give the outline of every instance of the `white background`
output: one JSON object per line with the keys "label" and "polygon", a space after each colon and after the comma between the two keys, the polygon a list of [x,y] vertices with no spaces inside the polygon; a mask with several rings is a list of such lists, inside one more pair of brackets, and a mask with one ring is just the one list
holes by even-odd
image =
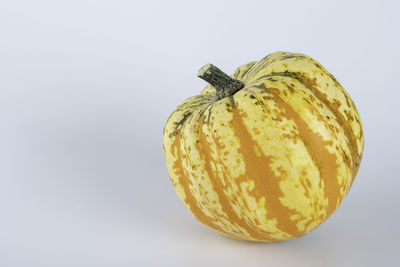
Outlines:
{"label": "white background", "polygon": [[[0,5],[0,267],[24,266],[292,266],[398,266],[400,205],[399,148],[400,48],[398,1],[140,1],[97,1],[93,0],[45,1],[1,0]],[[353,99],[361,115],[365,133],[365,152],[359,173],[351,191],[335,214],[325,223],[307,236],[288,242],[269,244],[236,241],[219,235],[197,222],[180,202],[172,188],[163,157],[162,134],[164,124],[170,113],[180,101],[201,91],[206,84],[195,76],[201,65],[211,62],[229,73],[241,64],[260,59],[270,53],[281,50],[304,53],[318,60],[342,83]]]}

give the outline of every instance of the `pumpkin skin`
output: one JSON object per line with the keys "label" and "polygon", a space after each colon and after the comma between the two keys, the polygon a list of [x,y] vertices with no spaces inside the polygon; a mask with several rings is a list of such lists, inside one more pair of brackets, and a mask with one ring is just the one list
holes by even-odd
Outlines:
{"label": "pumpkin skin", "polygon": [[172,183],[178,196],[191,213],[202,223],[222,234],[240,240],[271,242],[290,240],[301,236],[313,230],[328,218],[339,206],[353,183],[359,168],[364,146],[363,132],[360,117],[352,100],[336,79],[319,63],[306,55],[286,52],[275,52],[256,62],[251,62],[238,68],[231,77],[242,81],[245,87],[232,95],[221,99],[215,99],[216,88],[209,85],[198,95],[185,100],[176,108],[166,122],[163,139],[164,154]]}

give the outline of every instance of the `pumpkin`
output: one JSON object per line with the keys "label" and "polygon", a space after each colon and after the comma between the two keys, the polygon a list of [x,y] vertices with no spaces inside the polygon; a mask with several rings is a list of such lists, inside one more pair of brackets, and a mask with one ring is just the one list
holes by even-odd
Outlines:
{"label": "pumpkin", "polygon": [[257,62],[251,62],[240,67],[230,77],[214,66],[209,64],[200,69],[198,76],[210,83],[199,95],[186,99],[172,112],[165,125],[163,139],[164,153],[169,174],[177,195],[188,209],[200,222],[222,234],[240,240],[271,242],[290,240],[310,232],[331,216],[341,203],[353,183],[360,165],[364,146],[363,131],[359,115],[351,98],[335,78],[317,61],[303,54],[276,51]]}

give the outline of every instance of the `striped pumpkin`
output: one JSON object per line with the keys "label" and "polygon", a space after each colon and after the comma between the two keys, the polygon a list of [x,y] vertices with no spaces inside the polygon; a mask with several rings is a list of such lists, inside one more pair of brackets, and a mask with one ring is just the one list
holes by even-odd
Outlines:
{"label": "striped pumpkin", "polygon": [[200,70],[199,76],[211,83],[198,95],[187,99],[176,108],[166,122],[163,139],[164,153],[171,180],[177,194],[184,204],[199,221],[222,234],[236,239],[269,242],[290,240],[310,232],[328,218],[338,207],[351,187],[359,168],[364,146],[363,133],[360,117],[352,100],[336,79],[320,63],[305,55],[286,52],[278,52],[269,55],[257,62],[252,62],[239,67],[231,77],[209,64]]}

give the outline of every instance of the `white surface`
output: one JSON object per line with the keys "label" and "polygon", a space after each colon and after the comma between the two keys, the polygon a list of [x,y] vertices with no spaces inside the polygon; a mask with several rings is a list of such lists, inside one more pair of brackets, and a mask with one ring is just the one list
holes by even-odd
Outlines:
{"label": "white surface", "polygon": [[[328,266],[398,266],[400,203],[399,193],[400,183],[398,167],[399,136],[399,17],[397,13],[400,7],[397,1],[101,1],[16,1],[0,1],[0,263],[1,267],[26,266]],[[237,66],[279,50],[305,53],[320,61],[345,87],[357,105],[363,121],[366,141],[364,157],[356,182],[340,208],[326,223],[305,237],[284,243],[262,244],[236,241],[220,236],[197,222],[179,201],[172,188],[162,154],[162,132],[165,121],[175,106],[183,99],[198,93],[206,84],[196,77],[197,69],[210,62],[231,73]]]}

